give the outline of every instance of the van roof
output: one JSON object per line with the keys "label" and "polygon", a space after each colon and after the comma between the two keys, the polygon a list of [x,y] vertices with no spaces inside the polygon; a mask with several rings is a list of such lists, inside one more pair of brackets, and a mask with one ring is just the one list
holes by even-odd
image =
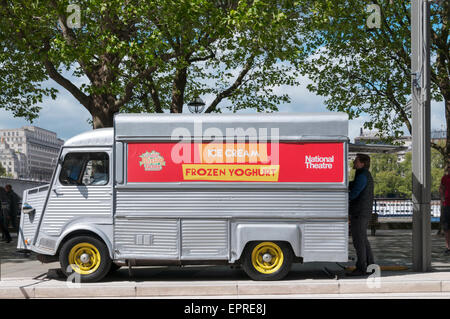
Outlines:
{"label": "van roof", "polygon": [[[347,140],[348,132],[348,114],[339,112],[327,112],[325,113],[269,113],[247,114],[133,114],[116,114],[114,120],[116,139],[145,139],[168,140],[180,139],[180,137],[197,138],[207,135],[214,137],[221,133],[225,138],[248,137],[254,131],[259,137],[263,128],[268,139],[275,136],[280,140],[303,140],[314,139]],[[114,128],[102,128],[82,133],[71,138],[65,142],[64,147],[93,146],[112,146],[114,141]]]}
{"label": "van roof", "polygon": [[115,140],[138,140],[144,138],[159,140],[176,140],[182,138],[199,138],[207,136],[213,137],[222,136],[227,139],[247,137],[254,132],[259,136],[264,133],[269,138],[276,137],[280,140],[298,140],[317,139],[348,140],[348,114],[340,112],[322,112],[320,113],[265,113],[243,114],[136,114],[116,114],[114,118],[115,134]]}
{"label": "van roof", "polygon": [[97,129],[90,131],[85,132],[75,136],[71,138],[64,143],[64,147],[90,146],[113,146],[113,128],[103,128],[101,129]]}

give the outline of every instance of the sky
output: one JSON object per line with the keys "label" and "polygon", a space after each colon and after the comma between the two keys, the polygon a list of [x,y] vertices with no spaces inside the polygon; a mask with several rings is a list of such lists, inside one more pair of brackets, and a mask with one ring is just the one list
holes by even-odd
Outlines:
{"label": "sky", "polygon": [[[11,128],[18,128],[27,125],[34,125],[57,133],[58,138],[66,140],[76,135],[93,129],[88,122],[90,115],[78,101],[69,93],[63,88],[54,82],[48,81],[46,85],[55,87],[60,91],[56,100],[49,98],[44,100],[40,106],[42,107],[39,118],[31,123],[21,118],[14,118],[12,112],[0,108],[0,129]],[[324,102],[325,98],[317,95],[308,91],[306,87],[310,82],[308,78],[303,78],[299,87],[287,87],[277,88],[277,90],[282,90],[291,97],[291,103],[278,106],[280,112],[327,112]],[[432,130],[445,128],[444,102],[432,102],[431,107],[431,126]],[[349,121],[349,137],[352,142],[359,134],[364,122],[368,117],[363,115],[360,118]],[[212,101],[212,97],[201,97],[207,104]],[[78,85],[83,81],[77,78],[74,82]]]}

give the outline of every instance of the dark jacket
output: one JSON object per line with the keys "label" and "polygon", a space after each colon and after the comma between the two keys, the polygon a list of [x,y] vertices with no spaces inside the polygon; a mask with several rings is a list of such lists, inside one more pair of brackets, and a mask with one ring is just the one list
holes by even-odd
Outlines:
{"label": "dark jacket", "polygon": [[7,219],[9,216],[9,212],[10,206],[9,199],[8,199],[6,191],[5,192],[4,188],[0,187],[0,217]]}
{"label": "dark jacket", "polygon": [[17,216],[19,209],[19,205],[20,199],[18,195],[12,190],[10,192],[6,192],[7,196],[10,206],[9,208],[11,217],[13,217]]}
{"label": "dark jacket", "polygon": [[[359,175],[359,174],[363,174],[366,180],[366,185],[355,199],[349,201],[349,214],[351,217],[360,216],[369,216],[372,212],[373,207],[374,189],[374,184],[372,176],[368,169],[364,168],[356,169],[355,176],[355,182]],[[354,183],[354,181],[350,186],[350,191]]]}

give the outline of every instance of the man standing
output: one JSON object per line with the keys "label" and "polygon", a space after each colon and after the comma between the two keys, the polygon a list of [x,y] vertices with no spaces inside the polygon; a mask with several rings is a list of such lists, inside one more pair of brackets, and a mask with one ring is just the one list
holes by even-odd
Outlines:
{"label": "man standing", "polygon": [[12,186],[8,184],[5,187],[6,192],[10,206],[10,211],[9,209],[11,223],[15,231],[17,231],[18,230],[17,225],[17,216],[19,209],[19,205],[20,199],[18,195],[13,191]]}
{"label": "man standing", "polygon": [[9,204],[6,192],[4,188],[0,186],[0,229],[2,233],[2,241],[6,241],[6,243],[10,243],[12,239],[8,230],[9,220]]}
{"label": "man standing", "polygon": [[372,212],[374,192],[374,185],[372,176],[369,171],[370,165],[370,156],[363,154],[357,154],[352,166],[356,171],[354,181],[350,182],[349,193],[349,206],[350,224],[353,243],[357,256],[356,269],[347,275],[352,276],[363,276],[368,275],[367,270],[368,265],[374,264],[374,260],[370,245],[367,236],[367,229]]}
{"label": "man standing", "polygon": [[447,164],[446,174],[442,177],[439,192],[440,190],[441,209],[442,207],[441,217],[440,217],[445,236],[446,243],[446,247],[445,254],[450,254],[450,164]]}

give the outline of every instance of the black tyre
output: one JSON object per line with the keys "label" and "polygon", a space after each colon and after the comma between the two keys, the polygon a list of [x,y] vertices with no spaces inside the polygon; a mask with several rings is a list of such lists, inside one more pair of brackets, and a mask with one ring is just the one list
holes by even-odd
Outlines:
{"label": "black tyre", "polygon": [[121,268],[122,266],[116,264],[112,262],[111,265],[109,272],[109,274],[111,274],[115,272]]}
{"label": "black tyre", "polygon": [[103,241],[91,236],[81,236],[70,239],[64,243],[61,249],[59,257],[61,269],[67,277],[75,272],[75,276],[80,276],[80,282],[95,282],[104,278],[110,270],[112,262],[107,248]]}
{"label": "black tyre", "polygon": [[293,254],[290,245],[284,242],[271,242],[268,241],[264,242],[253,242],[249,244],[244,252],[242,263],[243,269],[252,280],[280,280],[286,276],[290,270],[293,259]]}

